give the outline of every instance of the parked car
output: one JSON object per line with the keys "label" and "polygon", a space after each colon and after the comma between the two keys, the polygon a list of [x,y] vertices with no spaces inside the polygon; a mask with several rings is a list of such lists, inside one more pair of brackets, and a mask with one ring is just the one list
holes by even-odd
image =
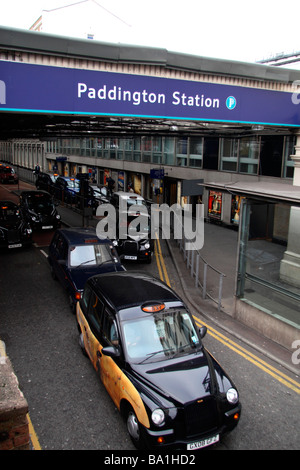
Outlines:
{"label": "parked car", "polygon": [[[129,192],[120,192],[114,192],[111,198],[111,204],[115,206],[116,212],[116,239],[114,242],[120,258],[125,260],[144,261],[151,263],[152,256],[154,245],[151,236],[151,216],[148,210],[148,206],[143,197],[137,194]],[[137,218],[139,218],[139,224],[135,223]],[[124,235],[126,231],[127,236]]]}
{"label": "parked car", "polygon": [[54,235],[49,248],[48,260],[53,278],[58,279],[68,292],[71,308],[74,309],[77,301],[81,296],[85,283],[89,277],[99,273],[121,271],[125,269],[122,265],[116,252],[110,240],[106,238],[101,239],[97,237],[95,229],[89,228],[68,228],[57,230]]}
{"label": "parked car", "polygon": [[3,184],[8,183],[12,183],[17,184],[18,182],[18,177],[15,171],[11,166],[1,163],[0,164],[0,182]]}
{"label": "parked car", "polygon": [[32,242],[32,230],[29,224],[23,218],[20,212],[18,205],[11,201],[3,200],[0,203],[0,248],[17,248],[30,245]]}
{"label": "parked car", "polygon": [[55,198],[71,204],[77,203],[79,191],[80,191],[80,184],[79,180],[75,178],[69,177],[58,176],[54,184],[54,194]]}
{"label": "parked car", "polygon": [[57,211],[51,195],[48,192],[39,190],[33,190],[31,191],[22,191],[20,195],[20,209],[23,216],[30,224],[33,230],[51,230],[60,227],[61,223],[61,218]]}
{"label": "parked car", "polygon": [[168,448],[195,450],[217,442],[224,433],[232,430],[238,423],[241,411],[238,392],[232,381],[212,355],[203,346],[202,339],[206,332],[206,326],[198,329],[191,314],[178,295],[163,282],[144,273],[122,272],[94,276],[87,281],[81,300],[77,303],[76,312],[80,345],[91,361],[113,401],[125,419],[130,437],[137,448],[163,449]]}
{"label": "parked car", "polygon": [[54,193],[54,185],[56,180],[59,175],[56,174],[46,173],[41,172],[37,174],[37,179],[36,177],[35,185],[38,190],[44,190],[52,194]]}

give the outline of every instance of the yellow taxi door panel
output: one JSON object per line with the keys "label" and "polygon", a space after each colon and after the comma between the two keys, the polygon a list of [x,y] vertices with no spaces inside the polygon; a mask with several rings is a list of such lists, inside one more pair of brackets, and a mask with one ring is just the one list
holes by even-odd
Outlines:
{"label": "yellow taxi door panel", "polygon": [[122,399],[126,400],[131,404],[140,423],[149,429],[150,425],[148,415],[141,397],[139,393],[136,389],[132,383],[124,373],[122,373],[120,384],[120,403]]}
{"label": "yellow taxi door panel", "polygon": [[122,399],[126,399],[130,403],[134,410],[139,421],[146,427],[150,427],[148,416],[144,405],[139,393],[130,381],[112,358],[102,354],[100,361],[101,371],[101,378],[108,392],[118,409],[120,409],[120,404]]}
{"label": "yellow taxi door panel", "polygon": [[109,394],[114,402],[118,409],[120,408],[120,382],[122,373],[121,370],[115,362],[114,359],[101,353],[100,361],[100,365],[101,371],[100,373],[102,381]]}
{"label": "yellow taxi door panel", "polygon": [[113,358],[104,355],[102,352],[103,347],[91,331],[88,323],[83,315],[79,305],[77,305],[77,317],[83,336],[86,351],[94,367],[98,372],[105,387],[118,409],[120,409],[120,404],[123,398],[130,403],[133,408],[140,423],[149,429],[150,426],[148,416],[142,400],[139,393],[131,382],[116,363]]}
{"label": "yellow taxi door panel", "polygon": [[91,358],[90,349],[90,329],[88,324],[84,316],[78,303],[77,306],[77,320],[81,330],[83,337],[83,338],[85,349],[89,357]]}

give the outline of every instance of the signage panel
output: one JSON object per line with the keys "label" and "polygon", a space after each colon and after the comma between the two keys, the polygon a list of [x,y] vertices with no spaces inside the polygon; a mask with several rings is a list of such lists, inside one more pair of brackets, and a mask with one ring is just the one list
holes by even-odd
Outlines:
{"label": "signage panel", "polygon": [[150,178],[155,179],[163,179],[164,177],[164,169],[151,169],[150,172]]}
{"label": "signage panel", "polygon": [[239,123],[267,124],[300,127],[300,105],[293,98],[293,93],[251,88],[155,77],[67,68],[0,61],[0,111],[44,113],[56,113],[80,115],[96,115],[144,117]]}

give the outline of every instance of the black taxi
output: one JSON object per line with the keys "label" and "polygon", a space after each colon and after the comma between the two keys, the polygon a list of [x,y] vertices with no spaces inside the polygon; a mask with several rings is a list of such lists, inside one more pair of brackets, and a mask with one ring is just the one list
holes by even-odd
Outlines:
{"label": "black taxi", "polygon": [[203,346],[202,339],[206,332],[206,327],[197,328],[191,314],[176,293],[163,282],[144,273],[125,271],[94,276],[87,281],[82,298],[77,304],[76,312],[79,334],[79,342],[83,350],[87,354],[113,401],[126,421],[129,434],[134,445],[139,449],[177,448],[176,449],[196,450],[218,442],[222,434],[233,429],[239,421],[241,410],[237,388],[216,360]]}
{"label": "black taxi", "polygon": [[32,242],[32,231],[31,227],[29,223],[25,221],[20,212],[18,205],[13,202],[9,200],[0,200],[0,248],[18,248],[30,245]]}

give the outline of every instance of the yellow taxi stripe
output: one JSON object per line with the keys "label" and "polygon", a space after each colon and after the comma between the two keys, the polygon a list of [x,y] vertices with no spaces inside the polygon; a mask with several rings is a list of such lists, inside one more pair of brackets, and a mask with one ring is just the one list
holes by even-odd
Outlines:
{"label": "yellow taxi stripe", "polygon": [[[208,334],[210,335],[226,346],[258,367],[289,388],[300,394],[300,384],[283,373],[279,370],[264,361],[255,355],[227,337],[201,320],[194,316],[194,318],[198,326],[206,325],[208,329]],[[157,234],[156,235],[155,254],[160,277],[164,281],[163,272],[167,273],[166,267],[162,256],[161,249]],[[165,282],[170,286],[168,275],[165,273]]]}

